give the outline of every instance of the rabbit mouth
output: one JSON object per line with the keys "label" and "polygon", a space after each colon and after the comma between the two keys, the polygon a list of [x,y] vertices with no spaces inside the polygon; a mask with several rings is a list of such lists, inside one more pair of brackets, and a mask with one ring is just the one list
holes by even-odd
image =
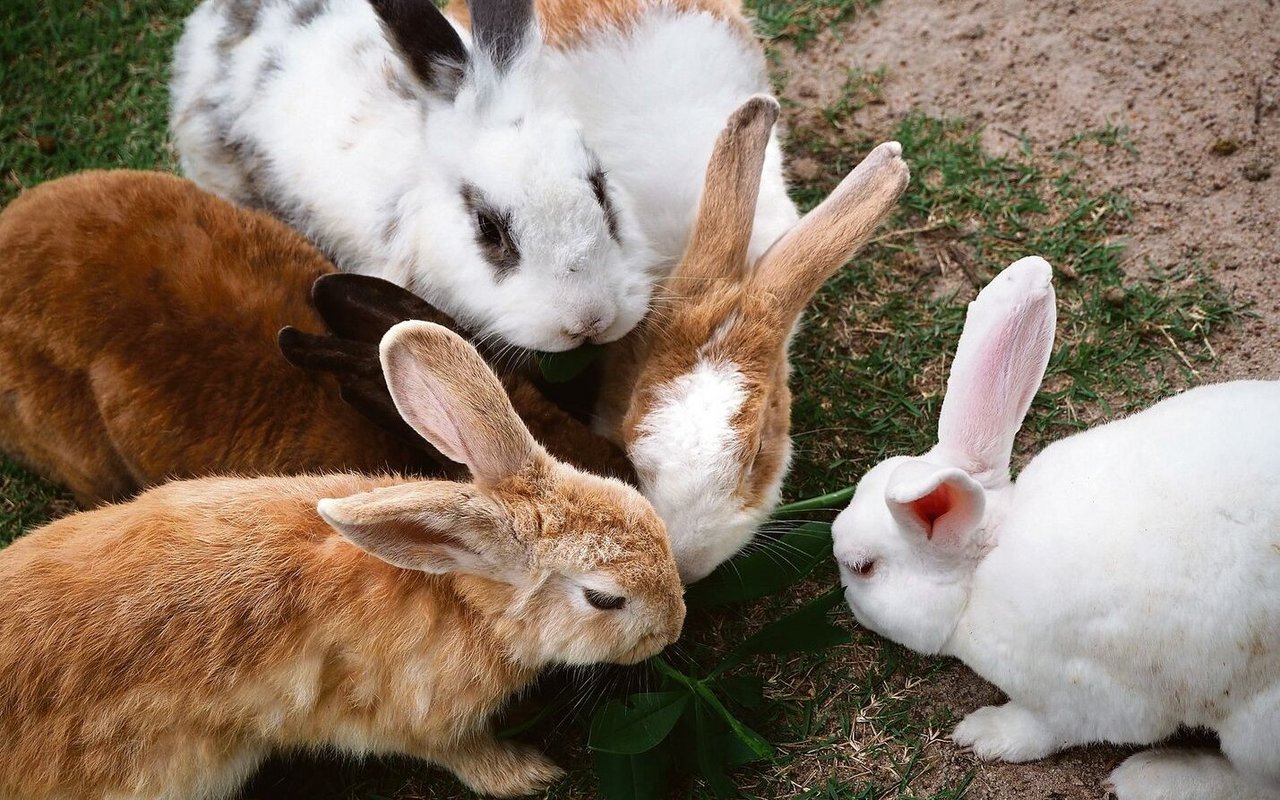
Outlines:
{"label": "rabbit mouth", "polygon": [[661,652],[670,642],[669,638],[658,634],[646,634],[637,644],[617,659],[617,664],[630,665],[638,663]]}

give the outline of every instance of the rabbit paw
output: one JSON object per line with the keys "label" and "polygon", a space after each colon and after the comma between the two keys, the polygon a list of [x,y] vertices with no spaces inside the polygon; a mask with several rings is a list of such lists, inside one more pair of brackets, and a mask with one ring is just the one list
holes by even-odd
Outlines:
{"label": "rabbit paw", "polygon": [[1011,702],[1001,706],[988,706],[970,713],[956,728],[952,735],[952,740],[962,747],[970,748],[981,759],[1020,762],[1042,758],[1060,749],[1062,745],[1033,713]]}
{"label": "rabbit paw", "polygon": [[1213,752],[1184,749],[1154,749],[1141,752],[1127,759],[1111,773],[1107,787],[1120,800],[1183,800],[1190,797],[1199,800],[1276,800],[1280,795],[1262,789],[1246,781],[1223,756]]}
{"label": "rabbit paw", "polygon": [[478,793],[498,797],[516,797],[530,795],[540,792],[565,775],[563,770],[534,748],[513,742],[487,739],[473,742],[467,747],[440,761],[455,773],[459,780]]}

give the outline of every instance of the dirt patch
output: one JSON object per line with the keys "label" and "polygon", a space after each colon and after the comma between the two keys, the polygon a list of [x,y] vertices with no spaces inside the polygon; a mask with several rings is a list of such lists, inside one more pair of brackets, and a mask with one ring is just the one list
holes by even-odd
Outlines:
{"label": "dirt patch", "polygon": [[852,112],[848,123],[870,134],[889,134],[895,121],[914,110],[940,116],[966,116],[984,123],[984,145],[994,153],[1007,153],[1027,142],[1039,150],[1055,147],[1086,131],[1115,133],[1121,146],[1085,146],[1079,174],[1098,190],[1119,189],[1132,201],[1133,220],[1127,227],[1127,267],[1136,273],[1150,263],[1161,268],[1196,259],[1252,307],[1257,317],[1214,341],[1222,362],[1202,376],[1205,380],[1280,377],[1280,5],[1273,0],[1139,0],[1129,3],[998,0],[955,3],[932,0],[886,0],[835,31],[822,33],[799,53],[783,51],[780,67],[787,73],[786,95],[809,110],[838,102],[849,67],[870,72],[884,67],[883,101]]}
{"label": "dirt patch", "polygon": [[[849,68],[870,72],[884,68],[883,100],[850,112],[848,124],[874,137],[888,136],[897,120],[915,110],[942,117],[965,116],[984,123],[984,145],[995,154],[1008,153],[1028,143],[1039,152],[1064,144],[1083,132],[1100,132],[1099,142],[1083,144],[1079,175],[1098,191],[1118,189],[1132,202],[1133,219],[1126,225],[1126,270],[1133,273],[1197,260],[1257,315],[1213,340],[1221,362],[1200,376],[1206,381],[1248,377],[1280,379],[1280,5],[1273,0],[1137,0],[1131,3],[1000,0],[955,3],[932,0],[883,0],[875,9],[813,40],[799,53],[782,48],[780,63],[796,118],[840,102]],[[1075,750],[1030,765],[979,765],[966,797],[987,800],[1080,800],[1105,797],[1104,778],[1131,750],[1101,747]],[[929,705],[951,709],[957,717],[1000,699],[999,693],[960,666],[919,687]],[[971,757],[942,742],[929,757],[935,768],[912,788],[917,793],[976,766]]]}

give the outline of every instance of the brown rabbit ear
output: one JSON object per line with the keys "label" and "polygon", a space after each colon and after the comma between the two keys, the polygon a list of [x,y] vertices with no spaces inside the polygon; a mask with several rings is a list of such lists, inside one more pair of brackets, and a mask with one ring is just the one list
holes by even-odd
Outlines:
{"label": "brown rabbit ear", "polygon": [[676,291],[687,288],[681,282],[689,280],[740,279],[743,275],[753,224],[766,150],[771,132],[779,112],[779,103],[767,95],[755,95],[732,114],[716,141],[706,172],[694,229],[680,265],[674,273]]}
{"label": "brown rabbit ear", "polygon": [[751,285],[758,291],[771,296],[783,320],[794,320],[827,279],[850,259],[879,223],[891,212],[909,180],[909,169],[901,157],[901,146],[896,141],[879,145],[845,178],[827,198],[782,236],[760,259]]}
{"label": "brown rabbit ear", "polygon": [[377,345],[386,331],[399,322],[415,319],[436,323],[456,330],[457,326],[452,319],[412,292],[386,280],[371,276],[342,273],[321,275],[314,283],[312,289],[313,304],[328,329],[338,336]]}
{"label": "brown rabbit ear", "polygon": [[381,488],[340,499],[321,499],[316,510],[326,522],[361,549],[397,567],[437,574],[459,572],[502,578],[511,559],[501,557],[514,540],[509,524],[498,505],[467,485],[448,482],[415,482]]}
{"label": "brown rabbit ear", "polygon": [[515,412],[499,380],[471,344],[442,326],[420,321],[409,321],[396,324],[381,341],[380,354],[387,386],[402,418],[447,457],[468,466],[478,484],[497,482],[520,471],[536,459],[547,457]]}
{"label": "brown rabbit ear", "polygon": [[376,376],[381,380],[381,367],[376,344],[372,344],[329,336],[307,333],[291,326],[286,326],[279,331],[277,339],[279,348],[288,362],[302,369],[329,372],[341,375]]}

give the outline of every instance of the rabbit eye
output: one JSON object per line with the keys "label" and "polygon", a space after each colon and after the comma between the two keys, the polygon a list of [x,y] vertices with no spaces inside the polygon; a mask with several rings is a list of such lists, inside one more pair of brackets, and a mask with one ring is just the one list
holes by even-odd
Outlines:
{"label": "rabbit eye", "polygon": [[463,186],[462,197],[465,206],[473,216],[476,230],[476,241],[485,257],[492,265],[499,280],[514,271],[519,265],[519,253],[516,241],[512,234],[510,226],[510,214],[495,210],[492,205],[484,201],[475,187],[468,184]]}
{"label": "rabbit eye", "polygon": [[487,246],[497,248],[507,248],[507,242],[501,225],[497,219],[485,211],[480,211],[476,213],[477,230],[481,239]]}
{"label": "rabbit eye", "polygon": [[626,601],[625,597],[613,595],[592,589],[584,589],[584,596],[588,603],[594,607],[601,610],[616,610],[621,608],[625,605]]}
{"label": "rabbit eye", "polygon": [[610,235],[615,241],[620,241],[619,235],[617,214],[610,199],[607,186],[606,174],[602,169],[598,169],[590,175],[588,179],[596,199],[604,213],[607,227]]}
{"label": "rabbit eye", "polygon": [[877,563],[875,559],[867,559],[856,563],[851,566],[851,570],[860,577],[864,578],[868,578],[874,573]]}

